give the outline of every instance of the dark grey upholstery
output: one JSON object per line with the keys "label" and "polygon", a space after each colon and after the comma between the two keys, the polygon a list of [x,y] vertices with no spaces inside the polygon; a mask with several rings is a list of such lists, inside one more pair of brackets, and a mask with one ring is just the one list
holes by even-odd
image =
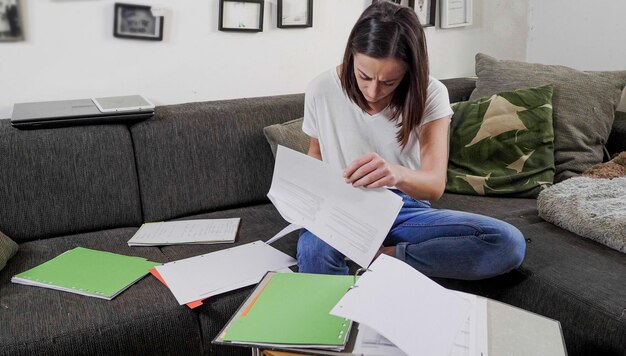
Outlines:
{"label": "dark grey upholstery", "polygon": [[137,226],[142,220],[138,186],[131,138],[127,127],[122,125],[107,125],[24,131],[12,127],[8,120],[0,120],[0,181],[2,185],[0,192],[0,230],[17,242],[87,231],[126,226]]}
{"label": "dark grey upholstery", "polygon": [[614,123],[613,122],[612,130],[607,143],[607,148],[610,153],[613,154],[626,151],[626,112],[616,112]]}
{"label": "dark grey upholstery", "polygon": [[158,107],[154,119],[136,125],[131,128],[140,175],[139,179],[145,221],[154,221],[167,219],[229,207],[264,201],[271,182],[271,173],[273,169],[273,157],[263,134],[263,127],[303,116],[303,95],[286,96],[184,104]]}
{"label": "dark grey upholstery", "polygon": [[[433,206],[481,213],[497,217],[510,223],[519,228],[527,239],[526,256],[521,268],[506,275],[482,281],[469,282],[446,280],[439,281],[445,286],[489,297],[559,320],[563,328],[564,336],[570,355],[593,354],[601,350],[603,355],[620,355],[626,348],[626,320],[623,314],[626,300],[626,259],[622,253],[559,228],[539,218],[534,199],[507,199],[446,194]],[[603,341],[599,346],[598,339]],[[503,200],[501,204],[495,200]]]}
{"label": "dark grey upholstery", "polygon": [[[49,130],[19,131],[0,120],[0,183],[0,230],[20,242],[20,250],[0,273],[0,355],[130,354],[163,355],[249,355],[249,349],[211,345],[211,341],[247,296],[251,286],[207,299],[203,305],[193,310],[178,305],[170,291],[152,276],[147,276],[111,301],[9,283],[12,276],[77,246],[145,257],[158,262],[173,261],[257,240],[266,240],[287,225],[266,198],[273,169],[273,156],[263,134],[263,127],[301,117],[303,110],[303,95],[186,104],[158,107],[156,117],[128,128],[124,126],[91,126]],[[500,218],[520,228],[527,239],[527,255],[522,267],[505,275],[480,281],[437,280],[445,286],[475,293],[514,305],[561,321],[569,355],[623,355],[626,348],[626,262],[622,254],[546,223],[538,217],[535,200],[469,196],[446,194],[433,206],[474,212]],[[142,222],[178,218],[207,218],[242,217],[236,244],[205,245],[129,248],[126,243]],[[475,79],[462,78],[442,81],[450,90],[451,101],[467,100],[475,85]],[[274,244],[280,250],[295,257],[298,232],[294,232]],[[619,134],[620,121],[616,119],[607,147],[611,150],[626,142],[626,135]]]}
{"label": "dark grey upholstery", "polygon": [[126,242],[138,228],[122,228],[22,243],[18,253],[0,274],[0,355],[69,355],[73,354],[96,355],[148,355],[199,354],[202,349],[201,343],[202,337],[197,326],[197,315],[188,309],[178,306],[172,294],[153,277],[146,277],[110,301],[47,289],[9,283],[12,276],[44,262],[68,250],[78,246],[124,254],[144,257],[156,262],[166,262],[166,256],[157,248],[129,248]]}
{"label": "dark grey upholstery", "polygon": [[[281,217],[272,204],[267,203],[248,207],[232,209],[206,214],[196,215],[189,217],[194,219],[240,217],[242,218],[235,244],[230,245],[195,245],[162,247],[162,250],[169,260],[177,260],[259,240],[267,240],[284,227],[288,225]],[[244,349],[212,345],[211,342],[252,290],[252,286],[222,295],[207,299],[202,306],[196,309],[199,316],[205,350],[210,350],[217,355],[240,354],[246,354]],[[295,257],[298,232],[293,232],[272,244],[276,249]],[[219,271],[207,271],[207,273],[219,273]]]}

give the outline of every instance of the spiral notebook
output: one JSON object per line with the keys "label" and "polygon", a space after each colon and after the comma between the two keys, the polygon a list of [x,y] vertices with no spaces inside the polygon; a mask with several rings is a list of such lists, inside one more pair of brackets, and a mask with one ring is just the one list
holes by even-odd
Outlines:
{"label": "spiral notebook", "polygon": [[354,283],[354,276],[346,276],[294,273],[268,272],[263,279],[214,341],[215,343],[267,347],[271,348],[314,349],[340,351],[345,348],[352,324],[350,320],[330,315],[330,311]]}
{"label": "spiral notebook", "polygon": [[11,280],[14,283],[47,288],[89,296],[111,300],[140,279],[148,274],[149,270],[160,263],[151,262],[144,258],[121,255],[109,252],[77,247],[33,268],[14,276]]}

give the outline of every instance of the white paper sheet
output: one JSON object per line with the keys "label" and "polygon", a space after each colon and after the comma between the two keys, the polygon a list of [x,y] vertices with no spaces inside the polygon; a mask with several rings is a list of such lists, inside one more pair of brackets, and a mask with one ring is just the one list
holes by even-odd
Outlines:
{"label": "white paper sheet", "polygon": [[[487,329],[487,320],[486,299],[481,297],[465,293],[454,291],[458,295],[472,303],[470,315],[456,336],[451,350],[449,356],[488,356]],[[359,355],[394,356],[405,356],[408,355],[390,341],[378,333],[373,329],[363,324],[359,324],[358,329],[358,333],[352,353]]]}
{"label": "white paper sheet", "polygon": [[266,240],[266,244],[271,244],[276,241],[288,234],[292,232],[297,230],[302,229],[302,227],[294,224],[290,224],[284,228],[267,241]]}
{"label": "white paper sheet", "polygon": [[341,171],[321,161],[282,146],[278,146],[272,183],[268,196],[284,219],[291,223],[307,229],[364,268],[369,265],[392,226],[402,206],[402,199],[397,195],[384,188],[375,189],[355,188],[345,182]]}
{"label": "white paper sheet", "polygon": [[437,284],[405,263],[393,257],[381,255],[358,280],[355,287],[350,290],[331,311],[331,314],[353,320],[371,327],[409,355],[418,355],[447,356],[451,352],[454,340],[469,315],[471,303]]}
{"label": "white paper sheet", "polygon": [[128,246],[151,246],[181,244],[192,244],[231,243],[235,241],[238,228],[240,222],[240,218],[229,218],[225,219],[207,219],[176,221],[144,223],[128,242]]}
{"label": "white paper sheet", "polygon": [[181,305],[202,299],[259,282],[266,272],[279,270],[296,264],[296,260],[261,241],[250,243],[206,254],[168,263],[155,267],[167,285]]}

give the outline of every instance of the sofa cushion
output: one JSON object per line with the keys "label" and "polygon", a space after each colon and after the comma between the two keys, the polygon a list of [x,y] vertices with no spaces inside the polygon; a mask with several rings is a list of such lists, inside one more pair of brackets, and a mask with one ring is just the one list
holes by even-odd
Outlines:
{"label": "sofa cushion", "polygon": [[0,319],[2,323],[0,330],[0,355],[55,355],[68,354],[103,355],[129,355],[198,354],[202,352],[201,336],[196,315],[192,311],[178,305],[172,294],[155,277],[147,276],[134,284],[111,301],[55,290],[10,283],[11,277],[53,258],[63,252],[78,246],[128,255],[140,256],[156,262],[167,262],[166,256],[156,247],[130,248],[126,243],[138,228],[123,228],[22,243],[18,253],[4,270],[0,271]]}
{"label": "sofa cushion", "polygon": [[616,106],[619,102],[626,80],[626,72],[584,72],[562,66],[537,64],[506,60],[499,60],[483,54],[476,54],[476,73],[478,77],[476,88],[469,99],[473,100],[505,91],[550,84],[554,85],[553,106],[555,140],[554,144],[556,169],[555,182],[580,174],[594,164],[603,162],[603,147],[607,142],[613,121]]}
{"label": "sofa cushion", "polygon": [[[192,245],[168,246],[161,247],[168,260],[177,260],[215,251],[259,240],[266,241],[288,224],[280,215],[271,203],[231,209],[216,212],[185,217],[185,219],[197,219],[218,218],[241,217],[241,222],[235,244]],[[222,355],[244,355],[249,354],[249,349],[215,345],[211,342],[239,307],[254,287],[246,287],[206,299],[200,307],[193,310],[198,313],[204,337],[203,341],[205,350],[210,350],[211,354]],[[293,232],[273,243],[272,246],[289,255],[295,257],[298,237],[299,232]],[[207,271],[207,273],[216,273],[219,271]]]}
{"label": "sofa cushion", "polygon": [[304,99],[302,94],[294,95],[183,104],[156,107],[154,119],[131,126],[137,162],[137,166],[145,221],[159,221],[192,214],[265,201],[270,186],[274,162],[271,151],[263,134],[263,128],[272,124],[288,121],[303,115]]}
{"label": "sofa cushion", "polygon": [[607,149],[610,154],[614,154],[626,151],[626,112],[616,112],[615,118],[611,133],[609,137],[607,144]]}
{"label": "sofa cushion", "polygon": [[[197,219],[242,218],[234,244],[202,244],[167,246],[162,246],[161,250],[168,260],[177,260],[212,252],[260,240],[266,241],[289,224],[281,216],[271,202],[239,208],[227,209],[219,211],[183,217],[177,220]],[[295,256],[297,242],[298,232],[293,232],[272,244],[272,246],[292,256]]]}
{"label": "sofa cushion", "polygon": [[560,321],[568,351],[571,355],[586,354],[621,355],[626,347],[626,340],[623,336],[626,329],[626,316],[624,312],[626,297],[626,260],[621,253],[565,230],[542,220],[538,215],[534,199],[483,197],[446,194],[432,206],[485,214],[499,218],[519,228],[527,240],[526,256],[521,268],[504,275],[480,281],[437,280],[444,286],[477,294],[517,306]]}
{"label": "sofa cushion", "polygon": [[48,237],[109,228],[140,225],[142,220],[132,141],[127,127],[123,125],[100,125],[34,130],[19,130],[11,126],[9,120],[0,120],[0,181],[4,185],[0,192],[0,200],[3,206],[0,210],[0,229],[18,243]]}
{"label": "sofa cushion", "polygon": [[268,126],[263,129],[266,138],[271,148],[273,156],[276,156],[277,146],[281,145],[299,152],[306,154],[308,150],[310,139],[302,130],[303,118],[298,118],[300,119],[291,120],[287,122]]}
{"label": "sofa cushion", "polygon": [[17,251],[19,247],[16,243],[7,236],[0,231],[0,270],[2,270],[6,265],[9,259],[14,256]]}
{"label": "sofa cushion", "polygon": [[554,176],[554,164],[552,114],[552,86],[545,86],[537,88],[521,89],[515,91],[498,93],[490,97],[453,104],[454,114],[451,121],[450,138],[450,146],[446,190],[455,193],[479,195],[498,195],[528,197],[535,197],[545,187],[552,184]]}

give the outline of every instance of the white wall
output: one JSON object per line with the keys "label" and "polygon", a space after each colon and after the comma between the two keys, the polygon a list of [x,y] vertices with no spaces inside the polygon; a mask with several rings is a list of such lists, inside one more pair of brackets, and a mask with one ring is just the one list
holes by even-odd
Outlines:
{"label": "white wall", "polygon": [[527,57],[529,61],[539,63],[564,65],[581,70],[626,70],[626,1],[606,0],[589,1],[585,0],[530,0],[529,21],[530,25],[528,41]]}
{"label": "white wall", "polygon": [[[140,93],[159,104],[295,93],[303,92],[310,79],[340,62],[348,34],[358,16],[372,0],[314,0],[313,29],[276,29],[276,0],[265,0],[264,33],[231,33],[218,31],[218,0],[140,0],[127,2],[163,7],[166,11],[164,41],[160,42],[119,39],[112,37],[114,0],[22,0],[26,41],[15,43],[0,43],[0,118],[9,117],[15,102],[55,100]],[[474,75],[474,53],[481,51],[502,58],[525,59],[526,51],[528,0],[474,0],[474,26],[454,29],[427,28],[432,74],[439,78]]]}
{"label": "white wall", "polygon": [[[527,60],[531,62],[564,65],[581,70],[626,70],[626,1],[604,0],[597,0],[592,2],[580,0],[530,0],[529,21],[530,25],[528,39]],[[626,88],[617,110],[626,112]]]}

